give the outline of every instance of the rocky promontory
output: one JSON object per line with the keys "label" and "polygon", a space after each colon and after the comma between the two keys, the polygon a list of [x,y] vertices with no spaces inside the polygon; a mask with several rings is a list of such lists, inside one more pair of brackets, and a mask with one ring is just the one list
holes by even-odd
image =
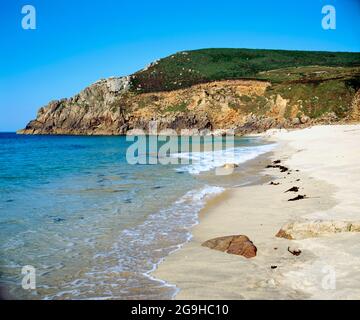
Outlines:
{"label": "rocky promontory", "polygon": [[26,128],[17,132],[23,134],[63,134],[86,135],[123,135],[134,129],[148,130],[149,121],[157,121],[158,129],[173,129],[179,132],[183,129],[190,129],[192,133],[206,129],[218,133],[225,129],[232,129],[239,135],[254,132],[258,132],[277,127],[287,128],[307,126],[316,123],[350,122],[360,120],[360,75],[360,55],[356,53],[316,53],[289,51],[229,49],[208,49],[195,51],[181,52],[153,63],[133,75],[99,80],[71,98],[53,101],[39,109],[36,119],[29,122]]}

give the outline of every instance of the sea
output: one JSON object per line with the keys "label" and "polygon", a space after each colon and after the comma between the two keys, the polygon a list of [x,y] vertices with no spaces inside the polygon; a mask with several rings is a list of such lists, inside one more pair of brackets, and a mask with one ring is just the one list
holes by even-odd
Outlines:
{"label": "sea", "polygon": [[[18,135],[14,133],[0,133],[0,293],[2,298],[23,299],[172,299],[180,289],[174,285],[153,277],[151,273],[166,257],[191,239],[191,228],[198,223],[198,214],[208,199],[220,194],[229,186],[229,182],[220,176],[215,179],[208,177],[216,174],[216,169],[227,163],[231,152],[232,162],[239,165],[238,171],[247,161],[272,150],[273,146],[257,137],[236,137],[232,147],[221,152],[205,148],[196,151],[180,150],[166,155],[178,159],[178,163],[129,163],[127,153],[134,141],[129,141],[123,136],[78,136]],[[184,164],[180,159],[187,159]]]}

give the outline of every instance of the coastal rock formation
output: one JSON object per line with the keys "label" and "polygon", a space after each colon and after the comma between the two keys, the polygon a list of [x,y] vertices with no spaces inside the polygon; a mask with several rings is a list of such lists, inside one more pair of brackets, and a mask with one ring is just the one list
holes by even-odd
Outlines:
{"label": "coastal rock formation", "polygon": [[[224,135],[228,129],[240,135],[256,131],[261,132],[275,126],[291,126],[291,123],[280,119],[273,109],[261,116],[246,112],[246,103],[242,102],[243,96],[253,100],[264,94],[269,83],[257,81],[240,80],[216,82],[205,84],[196,85],[190,88],[167,92],[135,94],[130,91],[126,80],[121,78],[102,80],[90,86],[72,98],[53,101],[39,110],[36,120],[31,121],[24,130],[20,130],[19,133],[28,134],[73,134],[96,135],[119,135],[141,131],[149,132],[148,124],[156,120],[158,131],[172,129],[179,133],[183,130],[191,130],[190,134],[198,134],[202,131],[210,131],[215,135]],[[279,97],[270,97],[264,101],[275,104]]]}
{"label": "coastal rock formation", "polygon": [[217,250],[231,254],[241,255],[247,258],[251,258],[256,256],[257,250],[256,246],[253,243],[247,236],[241,235],[234,235],[228,236],[220,237],[208,240],[201,245],[212,249]]}
{"label": "coastal rock formation", "polygon": [[360,232],[360,221],[345,221],[323,220],[313,220],[309,221],[301,221],[291,222],[284,225],[275,236],[277,237],[294,240],[317,237],[325,235],[329,235],[337,233],[346,232]]}
{"label": "coastal rock formation", "polygon": [[352,111],[351,112],[350,119],[356,121],[360,121],[360,90],[358,90],[353,99],[351,107]]}
{"label": "coastal rock formation", "polygon": [[72,97],[51,102],[39,110],[36,119],[30,121],[24,129],[17,132],[23,134],[123,135],[137,130],[148,132],[150,122],[156,121],[158,130],[174,130],[178,133],[187,134],[198,134],[204,131],[223,136],[229,129],[238,135],[265,131],[271,128],[293,128],[310,126],[315,123],[332,123],[352,119],[359,119],[359,90],[360,56],[356,54],[345,54],[339,53],[329,56],[305,52],[303,57],[299,56],[299,52],[262,50],[226,49],[209,49],[183,52],[158,60],[147,67],[129,76],[103,79],[91,85]]}
{"label": "coastal rock formation", "polygon": [[125,121],[121,106],[118,106],[119,101],[129,89],[130,77],[123,77],[121,78],[110,78],[105,80],[101,80],[91,85],[72,98],[52,101],[46,106],[39,109],[36,119],[30,122],[24,130],[19,133],[36,134],[100,134],[117,134],[121,133],[121,128]]}
{"label": "coastal rock formation", "polygon": [[234,163],[227,163],[221,168],[228,169],[233,169],[238,167],[240,166]]}

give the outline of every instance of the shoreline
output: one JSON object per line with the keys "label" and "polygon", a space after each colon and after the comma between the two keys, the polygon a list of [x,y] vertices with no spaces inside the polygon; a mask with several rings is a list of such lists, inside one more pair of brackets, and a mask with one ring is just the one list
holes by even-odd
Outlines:
{"label": "shoreline", "polygon": [[[335,126],[318,126],[301,130],[287,131],[271,130],[259,136],[277,143],[273,151],[250,161],[259,178],[257,183],[238,187],[228,188],[220,195],[209,200],[198,215],[199,223],[191,229],[192,239],[166,258],[151,275],[177,287],[178,291],[175,299],[320,299],[333,298],[337,299],[360,298],[360,277],[357,271],[359,251],[355,244],[360,240],[360,233],[347,232],[298,240],[291,240],[274,237],[285,223],[294,220],[313,219],[360,220],[360,207],[353,198],[360,190],[360,186],[354,186],[360,171],[354,150],[359,150],[360,125]],[[257,256],[250,259],[213,250],[200,246],[204,242],[214,237],[241,234],[248,236],[258,249]],[[326,291],[323,284],[326,268],[336,271],[336,289]],[[300,194],[306,194],[308,198],[292,202],[286,201],[293,196],[283,192],[294,185],[298,185]],[[290,169],[290,173],[281,173],[275,168],[264,168],[275,159],[281,159],[282,163]],[[344,191],[344,176],[353,175],[354,184]],[[288,246],[300,248],[302,252],[298,257],[288,252]],[[269,179],[281,183],[278,185],[269,185]],[[340,148],[332,148],[335,141]]]}

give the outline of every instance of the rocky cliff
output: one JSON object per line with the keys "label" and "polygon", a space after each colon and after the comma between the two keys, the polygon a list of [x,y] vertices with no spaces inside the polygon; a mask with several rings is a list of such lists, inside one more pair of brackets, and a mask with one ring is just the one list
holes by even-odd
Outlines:
{"label": "rocky cliff", "polygon": [[[359,89],[360,61],[359,54],[336,54],[330,57],[324,53],[323,57],[307,53],[301,61],[297,52],[285,51],[278,57],[278,51],[246,50],[228,53],[226,49],[220,57],[218,49],[208,51],[211,59],[203,64],[204,54],[201,50],[201,59],[192,51],[179,53],[156,62],[131,76],[103,79],[91,85],[73,97],[51,102],[39,110],[36,119],[29,122],[25,129],[18,131],[23,134],[71,134],[94,135],[121,135],[139,129],[148,129],[149,121],[157,121],[159,129],[174,129],[179,132],[183,129],[189,129],[192,133],[206,129],[220,133],[225,129],[234,129],[237,134],[243,134],[262,131],[274,127],[288,127],[305,126],[314,123],[324,123],[344,121],[360,121],[360,108]],[[311,65],[325,61],[327,65]],[[271,69],[282,65],[283,68]]]}

